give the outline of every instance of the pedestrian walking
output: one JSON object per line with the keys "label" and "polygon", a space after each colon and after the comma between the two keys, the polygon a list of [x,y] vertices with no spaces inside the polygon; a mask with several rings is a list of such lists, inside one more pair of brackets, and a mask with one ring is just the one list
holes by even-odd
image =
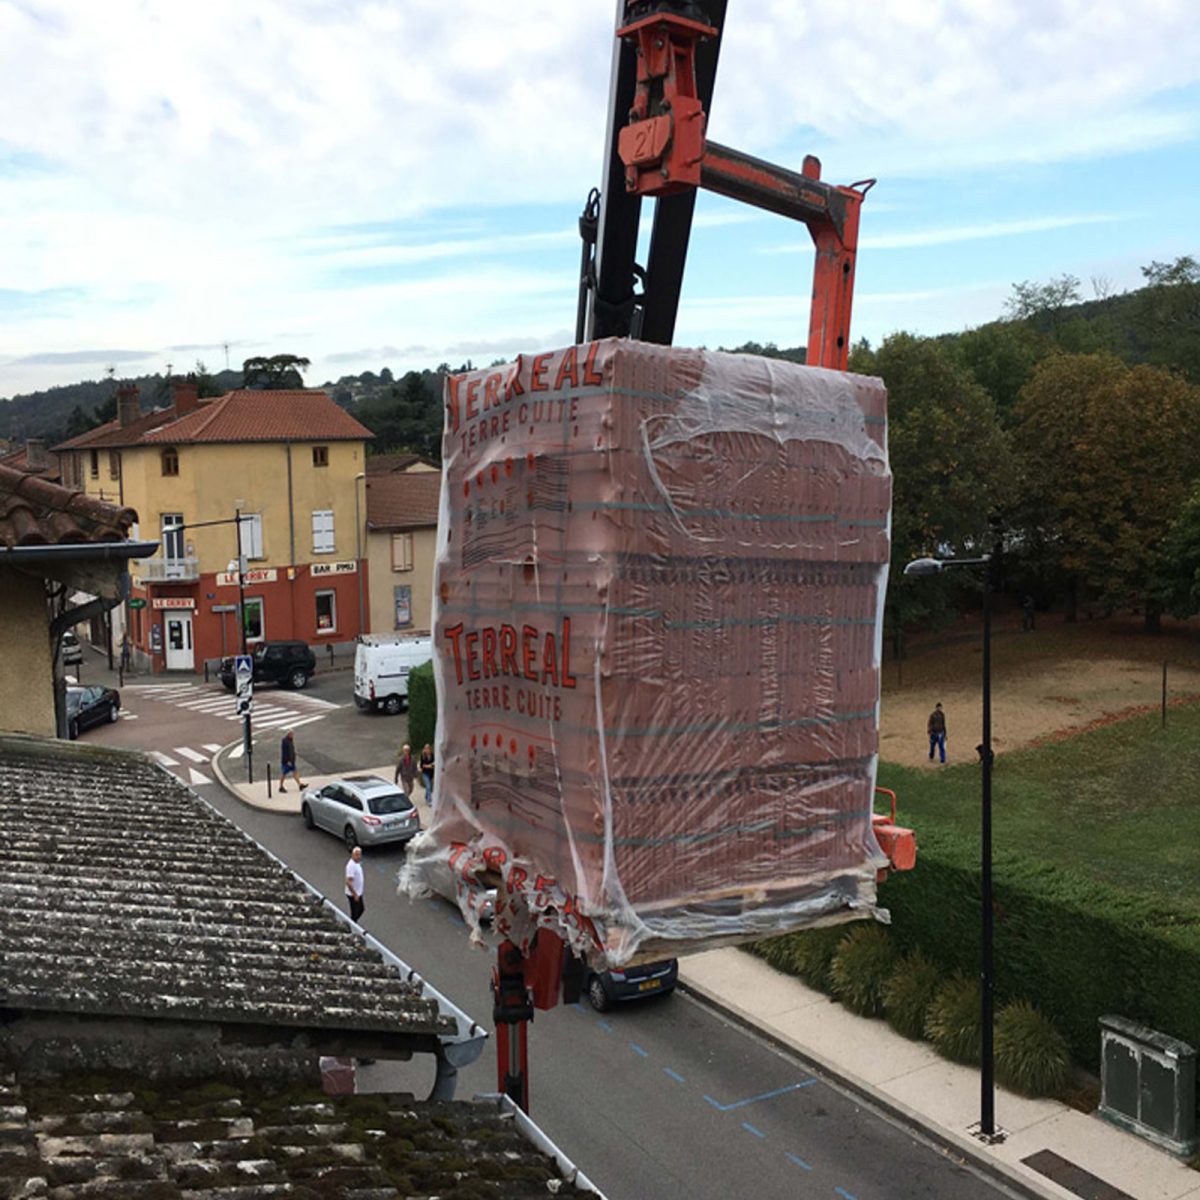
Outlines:
{"label": "pedestrian walking", "polygon": [[435,766],[434,755],[430,744],[426,743],[421,751],[419,764],[427,801],[431,796]]}
{"label": "pedestrian walking", "polygon": [[351,919],[359,924],[365,908],[364,893],[364,873],[361,865],[362,849],[355,845],[345,867],[345,887]]}
{"label": "pedestrian walking", "polygon": [[1029,632],[1034,630],[1035,612],[1035,602],[1032,595],[1026,594],[1022,600],[1023,622],[1023,631]]}
{"label": "pedestrian walking", "polygon": [[929,740],[929,760],[933,762],[936,750],[940,754],[940,761],[943,765],[946,761],[946,722],[941,702],[937,702],[934,709],[928,718],[927,729]]}
{"label": "pedestrian walking", "polygon": [[280,777],[279,788],[280,794],[286,791],[285,784],[286,778],[290,775],[294,776],[299,790],[304,788],[305,786],[298,773],[293,731],[288,729],[281,742]]}
{"label": "pedestrian walking", "polygon": [[410,745],[406,743],[402,745],[395,772],[394,782],[402,783],[404,792],[411,797],[415,784],[418,767],[417,760],[412,754]]}

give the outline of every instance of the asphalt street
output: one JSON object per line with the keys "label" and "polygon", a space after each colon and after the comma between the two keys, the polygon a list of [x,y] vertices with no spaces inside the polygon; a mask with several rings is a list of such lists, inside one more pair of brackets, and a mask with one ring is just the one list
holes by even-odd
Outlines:
{"label": "asphalt street", "polygon": [[[852,1200],[977,1200],[1010,1194],[814,1073],[799,1061],[680,992],[597,1014],[586,1003],[538,1013],[530,1031],[530,1112],[543,1129],[613,1200],[823,1196]],[[188,756],[240,739],[240,723],[232,719],[233,699],[217,685],[140,677],[122,689],[123,719],[84,734],[85,739],[151,751],[220,811],[322,892],[342,902],[345,849],[334,836],[305,830],[299,817],[255,810],[214,782],[211,766]],[[395,893],[402,848],[368,850],[365,927],[490,1031],[490,954],[468,944],[466,928],[453,906],[440,899],[413,902]],[[346,771],[387,762],[405,736],[405,718],[360,714],[353,705],[349,672],[319,674],[302,694],[259,689],[255,712],[263,714],[255,770],[276,763],[283,728],[294,727],[301,770]],[[460,1073],[459,1096],[497,1090],[494,1043],[490,1040],[481,1059]],[[397,1086],[425,1095],[433,1080],[431,1064],[389,1064]],[[85,665],[85,682],[106,682],[97,662]]]}

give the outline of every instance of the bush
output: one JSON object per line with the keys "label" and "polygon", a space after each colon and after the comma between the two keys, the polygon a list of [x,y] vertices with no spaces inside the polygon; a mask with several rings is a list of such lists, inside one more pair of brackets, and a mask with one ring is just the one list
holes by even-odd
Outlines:
{"label": "bush", "polygon": [[834,996],[852,1011],[864,1016],[878,1016],[883,1010],[883,990],[896,964],[898,952],[885,927],[872,921],[852,928],[840,942],[830,964],[828,972]]}
{"label": "bush", "polygon": [[941,981],[941,973],[937,965],[919,950],[914,950],[899,961],[886,982],[883,991],[883,1009],[888,1022],[898,1032],[909,1039],[920,1040],[925,1034],[926,1016]]}
{"label": "bush", "polygon": [[1055,1095],[1062,1091],[1069,1079],[1070,1057],[1066,1040],[1053,1023],[1026,1001],[1018,1001],[1006,1005],[996,1015],[994,1052],[996,1080],[1010,1089],[1031,1096]]}
{"label": "bush", "polygon": [[976,1066],[980,1060],[981,1015],[981,994],[979,980],[961,973],[957,973],[938,988],[926,1015],[925,1034],[943,1056],[957,1062]]}
{"label": "bush", "polygon": [[420,750],[426,743],[436,747],[437,698],[433,672],[433,665],[431,661],[412,669],[409,674],[408,685],[408,741],[413,749],[414,757],[419,756]]}
{"label": "bush", "polygon": [[743,949],[761,958],[777,970],[798,977],[810,987],[827,992],[831,986],[829,970],[832,959],[845,933],[844,926],[838,925],[797,931],[745,945]]}

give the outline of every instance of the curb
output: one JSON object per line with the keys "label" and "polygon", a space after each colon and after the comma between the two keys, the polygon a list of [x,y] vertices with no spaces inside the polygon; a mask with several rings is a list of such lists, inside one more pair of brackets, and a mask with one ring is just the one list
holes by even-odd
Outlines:
{"label": "curb", "polygon": [[1056,1189],[1052,1190],[1013,1166],[988,1154],[969,1139],[933,1122],[902,1102],[879,1091],[870,1084],[835,1064],[810,1048],[783,1036],[713,990],[686,977],[682,963],[678,987],[706,1007],[801,1060],[815,1072],[873,1108],[920,1135],[944,1153],[965,1163],[1030,1200],[1063,1200],[1069,1193]]}
{"label": "curb", "polygon": [[222,768],[220,762],[220,757],[239,743],[240,739],[236,739],[213,754],[210,764],[217,781],[227,793],[247,806],[258,809],[258,806],[247,800],[230,780]]}

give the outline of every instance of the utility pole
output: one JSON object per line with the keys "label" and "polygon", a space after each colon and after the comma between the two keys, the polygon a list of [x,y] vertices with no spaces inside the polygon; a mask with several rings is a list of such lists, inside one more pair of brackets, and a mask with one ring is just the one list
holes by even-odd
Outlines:
{"label": "utility pole", "polygon": [[[243,518],[240,508],[235,510],[235,518],[237,534],[237,558],[239,601],[240,649],[242,657],[248,656],[244,593],[245,575],[245,559],[243,555],[241,525]],[[252,692],[253,684],[250,680],[248,693],[244,696],[239,693],[238,704],[242,710],[243,720],[243,744],[247,767],[247,781],[253,784],[252,705]]]}

